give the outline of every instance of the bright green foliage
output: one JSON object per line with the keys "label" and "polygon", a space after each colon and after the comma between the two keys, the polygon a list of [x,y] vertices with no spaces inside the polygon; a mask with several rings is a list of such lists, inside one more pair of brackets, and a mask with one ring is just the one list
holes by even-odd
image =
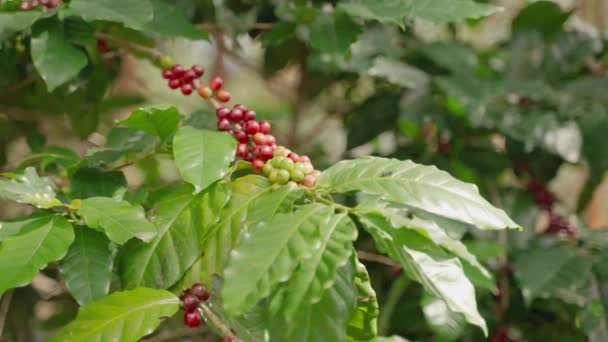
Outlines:
{"label": "bright green foliage", "polygon": [[80,305],[88,304],[88,302],[100,300],[108,294],[112,277],[113,257],[113,253],[110,247],[110,241],[102,234],[86,227],[74,227],[75,238],[67,254],[62,260],[60,264],[61,272],[68,288]]}
{"label": "bright green foliage", "polygon": [[93,228],[99,229],[104,231],[110,240],[118,244],[123,244],[130,239],[134,237],[147,242],[152,240],[157,235],[157,230],[155,226],[146,219],[145,214],[142,208],[124,201],[119,201],[112,198],[102,197],[94,197],[83,200],[81,206],[78,210],[79,214],[83,216],[87,225]]}
{"label": "bright green foliage", "polygon": [[48,178],[39,176],[34,168],[28,166],[22,175],[14,175],[11,180],[0,180],[0,199],[5,199],[15,201],[21,203],[28,203],[44,209],[62,205],[57,198],[54,190],[55,186]]}
{"label": "bright green foliage", "polygon": [[311,33],[310,42],[312,47],[324,53],[343,53],[348,50],[349,46],[355,41],[361,32],[361,28],[345,13],[339,12],[333,15],[327,15],[321,14],[317,16],[311,25]]}
{"label": "bright green foliage", "polygon": [[179,123],[179,113],[175,107],[170,107],[165,109],[145,108],[134,111],[129,117],[119,122],[120,124],[131,128],[140,130],[159,137],[164,141],[168,139],[177,130]]}
{"label": "bright green foliage", "polygon": [[95,20],[104,20],[118,22],[123,24],[128,27],[136,29],[141,29],[154,18],[154,12],[150,0],[123,0],[119,1],[111,0],[100,0],[96,1],[84,0],[75,0],[70,2],[70,8],[78,15],[88,21]]}
{"label": "bright green foliage", "polygon": [[0,271],[3,275],[0,279],[0,294],[11,288],[23,286],[29,283],[39,270],[44,267],[50,262],[62,259],[65,255],[74,239],[74,232],[72,227],[66,219],[57,215],[47,215],[38,217],[24,225],[18,233],[4,239],[0,245]]}
{"label": "bright green foliage", "polygon": [[196,193],[202,191],[212,183],[223,177],[226,174],[228,167],[235,157],[235,151],[236,144],[233,138],[225,133],[206,130],[198,130],[187,126],[180,129],[176,134],[173,143],[175,162],[184,180],[194,185]]}
{"label": "bright green foliage", "polygon": [[142,337],[151,333],[162,321],[163,317],[171,316],[179,310],[180,302],[178,298],[167,291],[144,288],[137,288],[131,291],[117,292],[99,301],[91,303],[81,309],[74,321],[67,326],[50,340],[54,342],[65,341],[137,341]]}

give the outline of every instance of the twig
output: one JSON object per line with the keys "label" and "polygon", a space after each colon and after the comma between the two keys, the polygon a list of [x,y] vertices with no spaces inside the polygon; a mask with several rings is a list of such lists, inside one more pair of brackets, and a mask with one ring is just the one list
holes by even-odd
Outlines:
{"label": "twig", "polygon": [[225,325],[223,321],[210,310],[205,304],[201,303],[199,307],[203,313],[220,331],[223,335],[224,337],[228,337],[232,339],[233,341],[237,341],[235,336],[231,330]]}
{"label": "twig", "polygon": [[200,23],[195,26],[198,28],[207,31],[211,31],[227,29],[232,29],[230,28],[239,29],[252,29],[267,30],[272,29],[274,23],[267,22],[249,23],[235,22],[230,23]]}
{"label": "twig", "polygon": [[399,265],[399,264],[393,261],[389,258],[384,256],[361,250],[357,250],[357,255],[359,259],[378,263],[393,267]]}
{"label": "twig", "polygon": [[225,76],[225,70],[224,63],[226,47],[225,48],[224,35],[221,30],[214,30],[212,34],[213,34],[214,40],[216,44],[216,56],[213,69],[214,70],[214,74],[223,77]]}
{"label": "twig", "polygon": [[39,75],[35,74],[33,74],[18,82],[0,89],[0,94],[8,93],[17,91],[28,86],[29,85],[34,83],[42,79]]}
{"label": "twig", "polygon": [[164,56],[161,52],[153,48],[148,47],[115,37],[109,34],[102,32],[95,33],[96,38],[111,42],[133,50],[136,50],[142,53],[147,54],[156,59],[160,58]]}
{"label": "twig", "polygon": [[13,290],[6,292],[0,305],[0,336],[2,336],[4,327],[6,321],[12,298],[13,294]]}

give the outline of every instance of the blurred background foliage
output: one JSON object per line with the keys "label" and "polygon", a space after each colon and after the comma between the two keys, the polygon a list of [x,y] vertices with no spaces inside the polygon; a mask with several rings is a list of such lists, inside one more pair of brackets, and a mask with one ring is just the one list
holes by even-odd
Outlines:
{"label": "blurred background foliage", "polygon": [[[604,1],[491,1],[504,9],[486,18],[446,24],[436,18],[403,21],[359,12],[354,6],[337,1],[180,0],[155,3],[175,15],[160,18],[140,32],[124,26],[68,20],[61,28],[72,44],[85,51],[91,63],[83,66],[75,79],[53,85],[33,72],[29,41],[37,37],[35,25],[30,36],[1,27],[0,46],[0,164],[3,171],[34,164],[66,175],[87,149],[106,144],[118,149],[133,149],[133,155],[145,152],[146,141],[123,137],[113,123],[141,105],[177,106],[189,124],[199,127],[214,127],[213,109],[195,97],[170,92],[155,65],[138,54],[138,47],[154,46],[183,65],[200,64],[208,68],[205,78],[220,74],[235,98],[275,124],[278,141],[309,155],[320,167],[344,158],[372,154],[436,165],[462,180],[475,183],[483,194],[525,228],[522,232],[495,233],[471,231],[466,227],[448,233],[462,238],[468,248],[495,273],[496,284],[477,284],[479,307],[490,327],[490,341],[608,341],[608,263],[608,182],[604,176],[608,165],[608,146],[604,140],[608,127],[608,4]],[[424,296],[420,286],[407,280],[393,263],[377,254],[368,236],[360,236],[357,246],[366,262],[380,301],[379,335],[398,334],[417,341],[483,341],[481,333],[447,310],[444,302]],[[30,288],[18,289],[14,295],[21,305],[11,312],[6,326],[22,335],[14,335],[18,341],[37,340],[75,315],[76,305],[62,299],[63,290],[51,274],[41,274]],[[136,164],[123,167],[129,189],[137,189],[144,181],[152,190],[177,179],[171,162],[161,157],[141,158]],[[26,213],[24,207],[0,203],[0,220]],[[101,151],[88,160],[114,161],[109,150]],[[91,39],[90,30],[113,35]],[[81,179],[95,178],[82,170]],[[54,25],[50,20],[36,25]]]}

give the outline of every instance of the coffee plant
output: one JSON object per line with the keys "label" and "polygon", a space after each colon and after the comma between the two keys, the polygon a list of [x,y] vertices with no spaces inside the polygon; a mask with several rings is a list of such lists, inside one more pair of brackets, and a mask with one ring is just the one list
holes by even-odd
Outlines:
{"label": "coffee plant", "polygon": [[[187,339],[235,341],[481,341],[605,341],[608,337],[604,298],[608,298],[607,233],[591,229],[583,216],[608,165],[602,136],[608,127],[607,55],[603,39],[567,25],[573,15],[551,2],[538,1],[523,8],[510,24],[511,37],[489,47],[475,48],[458,34],[498,15],[502,8],[474,0],[224,1],[190,0],[0,0],[0,198],[10,210],[0,216],[0,341],[177,341]],[[589,176],[579,190],[561,195],[551,181],[573,164],[586,169]],[[277,109],[250,78],[237,79],[228,60],[257,72],[287,106]],[[115,84],[136,77],[132,69],[145,68],[144,86],[157,83],[162,90],[134,95],[114,90]],[[346,145],[337,159],[328,152],[336,143],[321,134],[336,120],[344,126]],[[420,24],[444,28],[450,39],[427,41],[417,31]],[[187,49],[207,40],[216,54],[191,57]],[[169,105],[144,105],[145,99],[169,96]],[[261,62],[244,51],[253,43],[262,51]],[[293,93],[283,84],[292,72],[299,78]],[[18,159],[10,154],[20,140],[28,152]],[[326,113],[315,127],[318,117],[305,116],[307,106]],[[64,127],[58,137],[48,133],[48,125]],[[164,169],[174,170],[174,178],[160,176]],[[287,119],[275,113],[287,109],[293,114]],[[117,110],[129,114],[114,121]]]}

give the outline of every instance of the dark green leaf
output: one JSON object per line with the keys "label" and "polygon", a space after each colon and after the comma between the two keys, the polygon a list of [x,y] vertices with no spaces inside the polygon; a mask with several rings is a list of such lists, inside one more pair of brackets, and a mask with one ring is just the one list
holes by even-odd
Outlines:
{"label": "dark green leaf", "polygon": [[120,124],[135,129],[141,130],[149,134],[158,136],[164,141],[177,131],[179,123],[179,113],[176,107],[170,107],[165,109],[147,108],[139,109],[131,113],[129,117],[123,120],[119,121]]}
{"label": "dark green leaf", "polygon": [[121,23],[128,27],[136,29],[142,29],[146,27],[145,25],[152,21],[154,17],[154,13],[152,3],[148,0],[74,0],[70,2],[70,9],[75,13],[88,21],[97,20],[101,20],[117,22]]}
{"label": "dark green leaf", "polygon": [[89,302],[100,300],[108,294],[112,278],[113,254],[110,248],[110,242],[103,234],[85,227],[76,227],[74,243],[71,246],[67,254],[60,263],[60,267],[63,278],[70,292],[81,306]]}
{"label": "dark green leaf", "polygon": [[88,61],[85,53],[69,41],[62,30],[61,24],[56,20],[48,20],[37,23],[34,27],[33,34],[31,40],[31,52],[32,60],[36,69],[46,83],[49,91],[52,91],[66,82],[76,77],[83,68],[87,65]]}
{"label": "dark green leaf", "polygon": [[291,38],[295,35],[297,26],[295,23],[282,21],[277,23],[273,25],[272,29],[265,32],[260,36],[260,40],[263,46],[266,47],[279,45],[283,43],[287,40]]}
{"label": "dark green leaf", "polygon": [[514,34],[518,34],[533,31],[541,32],[546,38],[551,38],[563,29],[563,25],[570,15],[569,13],[565,12],[560,8],[559,4],[548,1],[537,1],[524,8],[512,22],[512,30]]}
{"label": "dark green leaf", "polygon": [[45,267],[49,262],[56,261],[64,257],[74,239],[74,232],[72,227],[66,219],[58,215],[44,215],[26,223],[17,234],[5,238],[0,244],[0,274],[4,274],[0,279],[0,294],[11,288],[23,286],[29,283],[41,268]]}
{"label": "dark green leaf", "polygon": [[207,39],[207,33],[198,29],[186,18],[185,14],[176,4],[168,2],[164,0],[150,0],[153,7],[153,19],[145,25],[144,30],[151,32],[158,33],[162,35],[172,37],[179,36],[191,39]]}
{"label": "dark green leaf", "polygon": [[5,33],[19,31],[24,30],[28,28],[34,24],[38,19],[55,15],[55,11],[43,12],[35,11],[23,12],[25,11],[11,12],[0,12],[0,35]]}
{"label": "dark green leaf", "polygon": [[345,13],[339,11],[333,14],[319,14],[311,24],[310,41],[310,45],[321,52],[329,54],[344,54],[349,48],[351,44],[355,42],[362,31],[361,27],[356,23]]}
{"label": "dark green leaf", "polygon": [[396,85],[412,89],[423,88],[427,86],[429,81],[428,75],[421,70],[398,60],[384,57],[381,56],[374,59],[372,67],[368,70],[368,74],[377,77],[383,78]]}
{"label": "dark green leaf", "polygon": [[347,139],[347,148],[350,149],[369,142],[381,133],[390,129],[395,126],[399,113],[399,105],[400,95],[389,93],[382,93],[369,98],[358,107],[354,109],[350,115],[346,117]]}
{"label": "dark green leaf", "polygon": [[102,169],[94,168],[81,168],[76,172],[71,180],[71,191],[70,195],[74,198],[86,199],[86,198],[98,196],[109,197],[113,196],[116,191],[121,188],[126,188],[127,184],[124,174],[119,171],[103,171]]}
{"label": "dark green leaf", "polygon": [[194,185],[196,193],[200,192],[214,182],[224,177],[230,164],[235,158],[236,141],[230,135],[224,132],[201,130],[186,126],[179,129],[173,140],[173,151],[176,164],[184,180]]}
{"label": "dark green leaf", "polygon": [[159,142],[159,139],[144,132],[129,128],[118,127],[111,130],[107,137],[107,141],[105,146],[100,148],[94,148],[87,150],[87,159],[92,165],[106,164],[110,164],[122,159],[129,159],[135,157],[140,157],[148,154],[156,148]]}
{"label": "dark green leaf", "polygon": [[151,333],[161,323],[163,318],[172,316],[179,310],[180,300],[174,295],[164,290],[157,290],[146,288],[138,288],[133,290],[114,293],[100,301],[94,302],[87,305],[80,310],[75,320],[50,339],[51,342],[70,341],[137,341],[142,337]]}
{"label": "dark green leaf", "polygon": [[40,208],[49,208],[63,205],[56,197],[54,190],[55,186],[51,180],[45,177],[40,177],[33,167],[27,167],[22,175],[16,176],[16,179],[6,180],[0,180],[0,199],[6,199],[22,203],[26,203],[34,205]]}
{"label": "dark green leaf", "polygon": [[140,206],[132,205],[125,201],[118,201],[112,198],[104,197],[92,197],[82,201],[82,206],[78,210],[79,214],[83,216],[87,225],[94,228],[104,231],[110,240],[120,245],[134,237],[147,242],[151,241],[157,235],[157,230],[155,226],[146,219],[144,211]]}

